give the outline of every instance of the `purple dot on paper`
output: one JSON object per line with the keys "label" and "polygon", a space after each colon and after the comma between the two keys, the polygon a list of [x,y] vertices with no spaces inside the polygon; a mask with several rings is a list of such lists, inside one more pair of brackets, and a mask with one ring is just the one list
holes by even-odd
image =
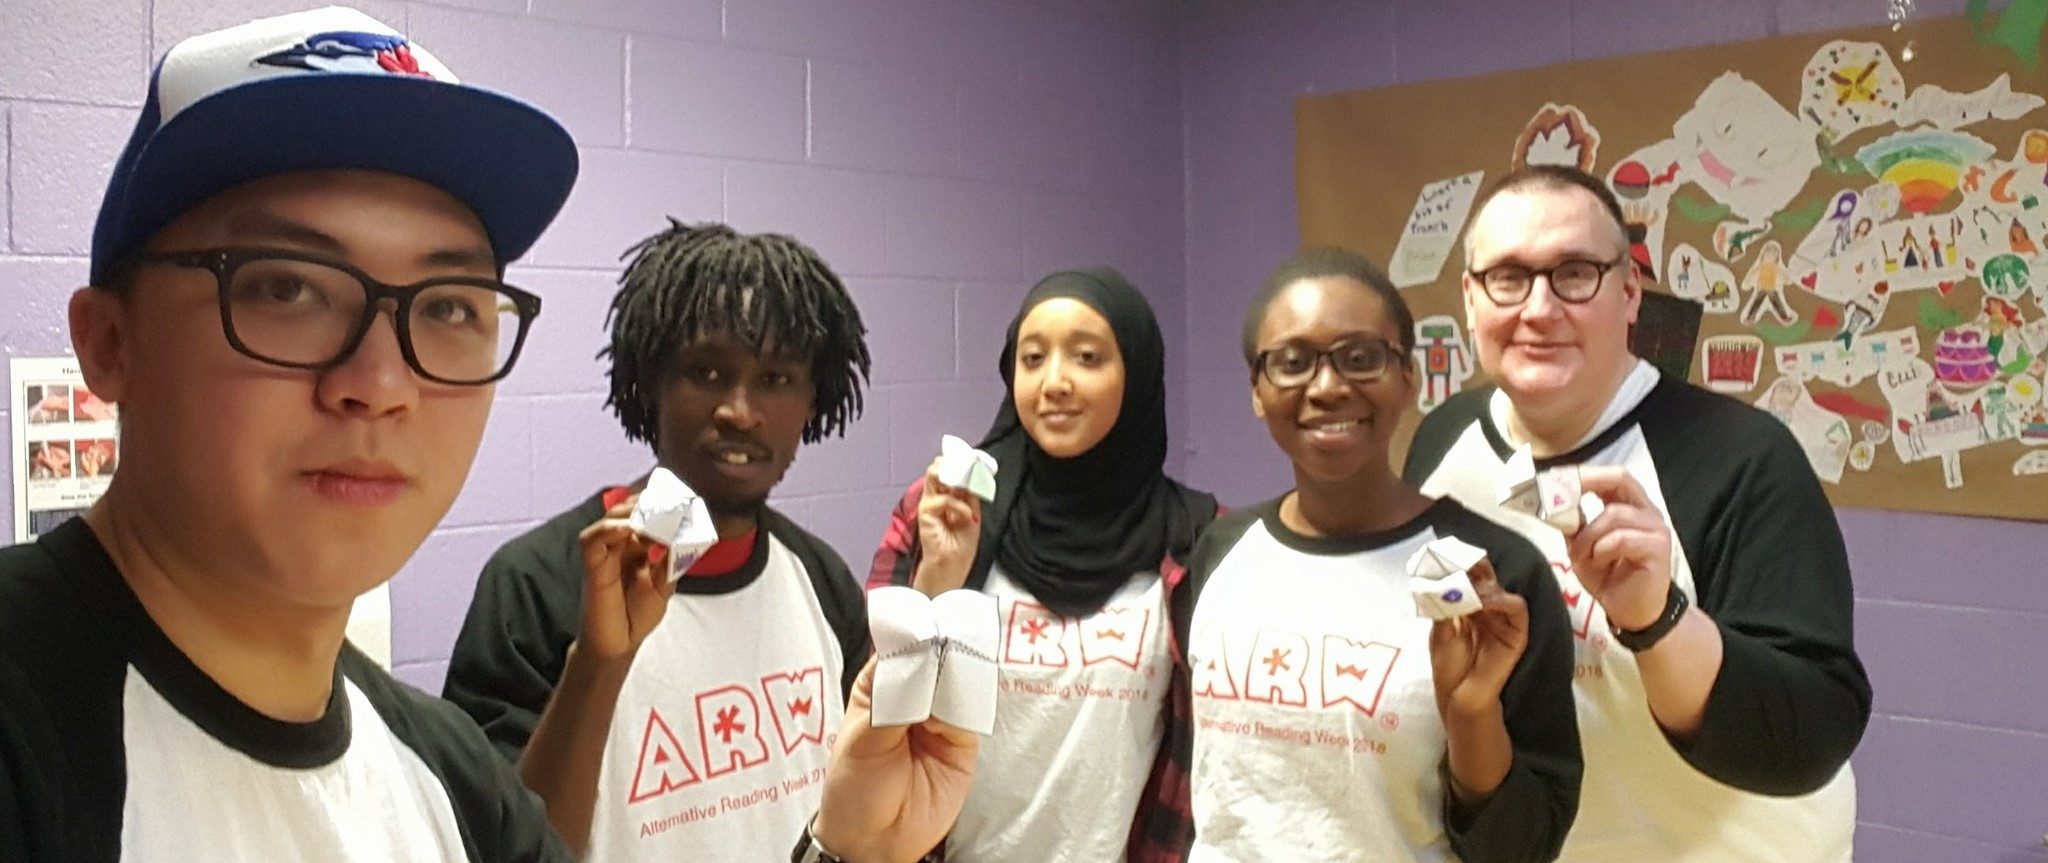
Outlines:
{"label": "purple dot on paper", "polygon": [[1461,590],[1453,588],[1446,591],[1442,596],[1444,601],[1455,603],[1461,601],[1464,596]]}

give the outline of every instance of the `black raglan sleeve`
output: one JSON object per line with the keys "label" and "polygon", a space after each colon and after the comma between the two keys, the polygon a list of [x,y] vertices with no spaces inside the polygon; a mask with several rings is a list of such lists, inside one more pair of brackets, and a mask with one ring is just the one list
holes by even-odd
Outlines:
{"label": "black raglan sleeve", "polygon": [[560,677],[580,624],[582,573],[571,543],[558,550],[541,546],[544,534],[534,533],[508,543],[487,561],[477,583],[472,603],[454,646],[442,696],[460,708],[479,726],[506,763],[517,764]]}
{"label": "black raglan sleeve", "polygon": [[[1731,402],[1712,411],[1728,434],[1692,435],[1691,452],[1673,452],[1671,474],[1685,476],[1676,461],[1723,468],[1720,477],[1688,477],[1664,488],[1672,519],[1693,574],[1700,608],[1719,626],[1724,655],[1697,734],[1674,748],[1701,772],[1732,786],[1763,795],[1797,795],[1813,792],[1831,780],[1848,760],[1867,724],[1872,702],[1870,683],[1853,647],[1853,595],[1847,554],[1834,512],[1797,441],[1780,423],[1760,411]],[[1743,442],[1733,460],[1725,451],[1736,441]],[[1660,476],[1667,474],[1666,459],[1658,458]]]}
{"label": "black raglan sleeve", "polygon": [[1410,484],[1419,487],[1437,470],[1448,451],[1485,410],[1491,386],[1459,393],[1424,416],[1411,440],[1403,466],[1403,477]]}
{"label": "black raglan sleeve", "polygon": [[5,658],[0,658],[0,706],[0,742],[0,861],[33,860],[31,838],[44,831],[31,821],[27,805],[31,769],[27,760],[30,748],[11,713],[33,703]]}
{"label": "black raglan sleeve", "polygon": [[1569,621],[1553,573],[1538,551],[1523,538],[1462,511],[1463,523],[1451,530],[1460,538],[1486,549],[1503,587],[1524,598],[1529,608],[1528,646],[1501,692],[1504,721],[1512,744],[1513,762],[1504,781],[1478,810],[1458,819],[1450,806],[1448,762],[1444,763],[1446,794],[1444,824],[1452,847],[1462,860],[1538,863],[1555,859],[1576,816],[1583,767],[1573,690],[1573,644]]}
{"label": "black raglan sleeve", "polygon": [[823,541],[780,514],[771,512],[770,530],[801,560],[828,623],[835,635],[842,651],[842,678],[840,690],[842,697],[849,697],[854,683],[872,651],[864,591],[841,556]]}
{"label": "black raglan sleeve", "polygon": [[523,784],[513,764],[493,755],[493,745],[460,709],[396,681],[352,649],[341,657],[342,670],[364,693],[394,734],[418,755],[443,786],[455,812],[465,848],[472,863],[552,863],[574,860],[567,848],[546,819],[543,801]]}

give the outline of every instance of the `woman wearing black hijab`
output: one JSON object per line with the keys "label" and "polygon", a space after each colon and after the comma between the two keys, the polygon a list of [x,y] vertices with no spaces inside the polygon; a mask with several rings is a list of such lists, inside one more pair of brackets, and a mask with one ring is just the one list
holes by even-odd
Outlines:
{"label": "woman wearing black hijab", "polygon": [[998,460],[998,493],[991,504],[937,482],[934,464],[897,506],[872,567],[868,585],[909,584],[931,595],[962,586],[996,596],[1003,626],[997,730],[982,748],[975,786],[945,848],[953,863],[1054,859],[1119,861],[1141,836],[1133,828],[1159,753],[1173,667],[1164,602],[1170,575],[1217,510],[1215,499],[1165,477],[1164,349],[1158,325],[1143,295],[1111,268],[1089,267],[1053,273],[1029,291],[1009,329],[999,365],[1006,391],[991,429],[978,446]]}

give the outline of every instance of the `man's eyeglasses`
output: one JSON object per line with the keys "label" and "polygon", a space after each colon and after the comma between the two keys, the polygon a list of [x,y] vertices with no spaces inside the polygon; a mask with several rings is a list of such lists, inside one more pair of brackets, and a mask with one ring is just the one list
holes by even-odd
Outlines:
{"label": "man's eyeglasses", "polygon": [[1535,269],[1509,264],[1500,265],[1482,270],[1470,270],[1468,275],[1480,282],[1489,299],[1498,305],[1507,306],[1517,305],[1527,300],[1537,277],[1545,277],[1554,296],[1562,302],[1577,304],[1589,301],[1598,293],[1606,273],[1627,259],[1625,257],[1605,262],[1581,260],[1568,260],[1547,269]]}
{"label": "man's eyeglasses", "polygon": [[1258,352],[1255,359],[1255,370],[1277,389],[1289,389],[1307,386],[1315,377],[1326,359],[1342,378],[1355,383],[1371,383],[1384,377],[1390,368],[1406,359],[1399,349],[1381,338],[1362,337],[1341,340],[1323,350],[1292,343]]}
{"label": "man's eyeglasses", "polygon": [[263,249],[209,249],[184,252],[146,253],[130,259],[137,264],[163,264],[209,270],[216,276],[221,319],[229,344],[242,354],[270,364],[292,368],[326,370],[346,362],[358,348],[382,308],[391,308],[399,345],[406,363],[424,378],[448,385],[482,385],[501,379],[512,367],[541,305],[540,297],[487,277],[463,276],[436,277],[408,285],[385,285],[348,264],[294,251]]}

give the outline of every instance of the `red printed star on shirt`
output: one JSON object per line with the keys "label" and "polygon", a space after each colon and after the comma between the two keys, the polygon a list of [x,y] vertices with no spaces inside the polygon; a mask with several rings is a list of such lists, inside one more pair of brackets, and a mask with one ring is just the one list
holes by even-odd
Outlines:
{"label": "red printed star on shirt", "polygon": [[1046,636],[1047,621],[1041,618],[1029,620],[1021,626],[1023,635],[1033,644]]}
{"label": "red printed star on shirt", "polygon": [[717,720],[713,726],[713,732],[719,734],[723,743],[729,744],[734,734],[745,732],[745,725],[736,721],[740,710],[735,706],[729,706],[718,711],[716,715]]}
{"label": "red printed star on shirt", "polygon": [[1274,648],[1262,662],[1268,666],[1269,674],[1277,674],[1282,671],[1290,670],[1291,666],[1287,664],[1286,658],[1292,651]]}

